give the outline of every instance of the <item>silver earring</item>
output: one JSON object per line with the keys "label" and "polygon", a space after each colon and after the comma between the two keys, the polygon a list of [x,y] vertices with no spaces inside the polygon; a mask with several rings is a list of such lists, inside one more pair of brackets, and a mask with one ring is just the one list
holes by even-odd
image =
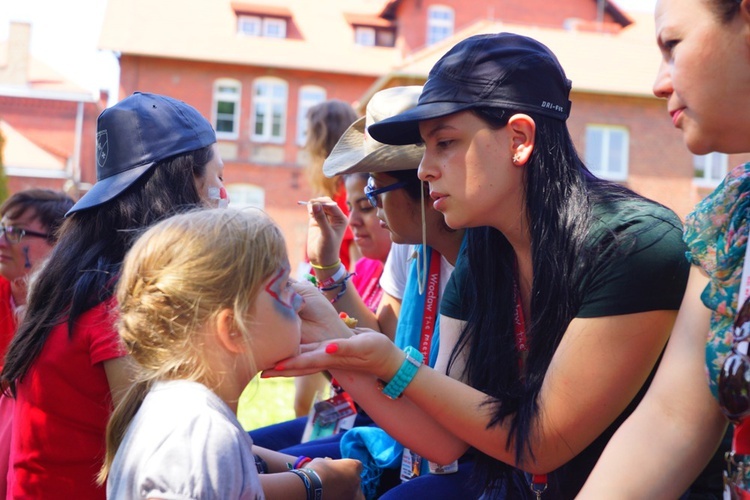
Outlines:
{"label": "silver earring", "polygon": [[514,154],[512,160],[512,161],[514,164],[518,164],[520,161],[520,155],[518,154]]}

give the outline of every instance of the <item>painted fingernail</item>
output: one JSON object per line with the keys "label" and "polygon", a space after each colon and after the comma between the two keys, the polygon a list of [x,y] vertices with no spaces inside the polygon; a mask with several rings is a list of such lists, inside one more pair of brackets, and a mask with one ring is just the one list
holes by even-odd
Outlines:
{"label": "painted fingernail", "polygon": [[278,363],[274,366],[274,370],[279,371],[283,371],[285,368],[285,363],[281,362],[279,363]]}
{"label": "painted fingernail", "polygon": [[270,378],[270,373],[269,375],[266,371],[263,371],[262,373],[261,371],[260,378],[266,379],[264,378]]}
{"label": "painted fingernail", "polygon": [[325,352],[329,354],[333,354],[337,352],[339,348],[338,344],[334,343],[330,344],[328,344],[325,349]]}

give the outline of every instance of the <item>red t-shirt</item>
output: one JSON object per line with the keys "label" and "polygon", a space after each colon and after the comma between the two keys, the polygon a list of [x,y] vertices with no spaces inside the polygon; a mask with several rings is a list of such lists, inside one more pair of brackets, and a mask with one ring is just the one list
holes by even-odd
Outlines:
{"label": "red t-shirt", "polygon": [[2,369],[6,352],[17,326],[12,304],[11,283],[5,277],[0,277],[0,369]]}
{"label": "red t-shirt", "polygon": [[9,473],[10,488],[13,498],[35,498],[105,499],[105,488],[96,485],[95,478],[102,464],[105,448],[105,428],[112,409],[112,400],[103,362],[125,355],[114,326],[115,315],[114,298],[84,313],[77,321],[71,337],[65,322],[53,328],[39,356],[17,388],[10,462],[13,468]]}

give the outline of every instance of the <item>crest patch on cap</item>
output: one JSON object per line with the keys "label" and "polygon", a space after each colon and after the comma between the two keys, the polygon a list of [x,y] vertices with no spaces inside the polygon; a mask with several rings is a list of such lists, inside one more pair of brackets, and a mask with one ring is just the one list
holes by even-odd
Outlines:
{"label": "crest patch on cap", "polygon": [[96,152],[97,158],[97,163],[98,167],[102,168],[106,162],[108,155],[109,150],[108,147],[108,136],[106,128],[105,130],[98,131],[97,136]]}

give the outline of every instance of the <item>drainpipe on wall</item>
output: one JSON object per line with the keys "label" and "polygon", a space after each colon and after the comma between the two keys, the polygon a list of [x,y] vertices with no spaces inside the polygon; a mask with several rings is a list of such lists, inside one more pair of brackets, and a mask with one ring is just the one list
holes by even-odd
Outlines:
{"label": "drainpipe on wall", "polygon": [[76,123],[73,159],[72,180],[76,188],[79,187],[81,179],[81,167],[80,162],[82,134],[83,120],[84,102],[79,100],[77,104]]}

